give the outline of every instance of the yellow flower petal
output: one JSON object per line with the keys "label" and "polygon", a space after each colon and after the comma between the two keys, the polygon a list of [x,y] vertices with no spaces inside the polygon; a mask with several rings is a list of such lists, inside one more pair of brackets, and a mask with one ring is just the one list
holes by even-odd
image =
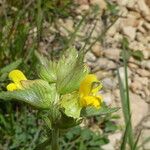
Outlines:
{"label": "yellow flower petal", "polygon": [[80,98],[80,102],[83,107],[92,106],[97,107],[95,108],[100,108],[102,102],[102,98],[101,100],[99,96],[95,97],[97,96],[86,96],[84,97],[81,99]]}
{"label": "yellow flower petal", "polygon": [[17,90],[17,87],[15,83],[11,83],[9,84],[8,84],[6,88],[7,88],[8,91],[12,91]]}
{"label": "yellow flower petal", "polygon": [[[92,86],[92,83],[97,82],[99,82],[95,75],[94,74],[90,74],[88,75],[87,75],[81,83],[80,86],[79,93],[82,95],[89,95],[92,89],[91,90]],[[97,92],[97,87],[96,90]]]}
{"label": "yellow flower petal", "polygon": [[23,73],[19,70],[14,70],[9,73],[9,77],[14,83],[18,83],[23,80],[27,80],[27,79]]}

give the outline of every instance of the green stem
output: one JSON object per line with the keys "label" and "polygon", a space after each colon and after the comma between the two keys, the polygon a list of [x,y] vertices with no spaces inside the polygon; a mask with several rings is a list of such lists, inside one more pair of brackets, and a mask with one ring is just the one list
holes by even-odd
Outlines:
{"label": "green stem", "polygon": [[59,150],[59,129],[55,129],[55,127],[52,131],[52,140],[51,147],[52,145],[52,150]]}

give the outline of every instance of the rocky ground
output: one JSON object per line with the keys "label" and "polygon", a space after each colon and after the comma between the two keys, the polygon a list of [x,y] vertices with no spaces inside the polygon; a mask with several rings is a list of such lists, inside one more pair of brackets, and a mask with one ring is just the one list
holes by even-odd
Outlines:
{"label": "rocky ground", "polygon": [[[118,84],[116,73],[116,68],[118,67],[117,63],[120,58],[121,47],[120,49],[120,41],[124,35],[128,37],[129,43],[129,48],[134,51],[135,50],[139,50],[143,52],[144,58],[140,62],[135,60],[132,56],[129,60],[128,67],[128,76],[130,91],[130,98],[132,114],[132,120],[134,129],[138,130],[142,129],[141,142],[150,136],[150,0],[134,0],[130,1],[126,0],[113,0],[113,2],[117,3],[120,11],[121,17],[117,21],[110,29],[107,33],[105,40],[105,45],[102,46],[100,43],[97,43],[92,47],[91,52],[87,52],[87,63],[91,67],[93,72],[97,75],[100,80],[102,80],[104,87],[104,101],[109,105],[117,106],[121,106]],[[117,142],[121,139],[121,131],[110,136],[110,144],[104,146],[103,148],[107,150],[115,150]],[[147,150],[150,149],[150,142],[147,142],[141,149]],[[119,66],[119,71],[123,80],[124,77],[123,68]],[[99,4],[104,3],[104,0],[94,0],[93,2]],[[120,118],[119,124],[123,124],[123,117]],[[119,113],[121,114],[121,110]]]}
{"label": "rocky ground", "polygon": [[[130,92],[130,98],[132,114],[132,120],[135,131],[138,131],[142,129],[141,139],[140,142],[144,141],[150,134],[150,0],[110,0],[115,4],[116,4],[119,11],[118,14],[118,20],[114,24],[108,31],[102,44],[100,40],[99,40],[91,47],[90,51],[86,54],[85,59],[87,65],[91,68],[91,72],[95,73],[99,79],[103,82],[104,89],[103,92],[104,100],[106,103],[108,105],[121,107],[121,103],[119,89],[118,80],[116,71],[119,66],[119,71],[123,80],[124,78],[124,71],[122,66],[118,65],[120,60],[121,47],[120,42],[123,37],[126,36],[129,42],[128,48],[134,51],[139,50],[143,53],[143,57],[141,61],[138,61],[132,57],[128,60],[128,76]],[[101,17],[105,10],[107,12],[107,6],[105,0],[75,0],[80,6],[75,10],[76,14],[76,20],[71,17],[66,19],[59,19],[55,27],[51,25],[49,28],[50,32],[57,32],[61,35],[67,37],[69,33],[75,30],[74,26],[75,22],[83,17],[83,13],[89,10],[91,5],[98,4],[100,8],[100,13],[95,19],[92,23],[85,23],[78,33],[79,37],[85,36],[95,24],[95,28],[92,35],[90,42],[102,32],[105,26],[105,25]],[[110,140],[110,144],[103,146],[104,150],[117,150],[116,145],[120,140],[122,136],[121,130],[109,136]],[[47,31],[45,37],[50,39],[44,39],[50,41],[49,44],[40,43],[41,51],[46,53],[46,49],[53,44],[54,36],[48,35]],[[140,149],[149,150],[150,148],[150,142],[148,142]],[[121,110],[118,112],[122,117],[119,119],[118,124],[123,125],[123,116]],[[83,45],[85,44],[77,38],[77,43]],[[56,49],[62,49],[57,45],[55,45]],[[47,28],[48,26],[45,24]]]}

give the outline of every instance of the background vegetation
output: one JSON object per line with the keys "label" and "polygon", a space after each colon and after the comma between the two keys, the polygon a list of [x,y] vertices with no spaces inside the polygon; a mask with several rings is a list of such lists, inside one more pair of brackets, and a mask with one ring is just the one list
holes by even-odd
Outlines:
{"label": "background vegetation", "polygon": [[[64,50],[73,45],[78,50],[82,50],[85,52],[89,51],[94,44],[98,41],[103,43],[106,33],[111,26],[115,23],[118,18],[118,11],[117,6],[107,1],[107,11],[102,13],[102,19],[105,26],[101,33],[94,38],[92,35],[95,29],[95,25],[88,30],[90,31],[83,36],[77,32],[85,27],[88,24],[92,22],[94,25],[100,12],[98,6],[91,6],[91,11],[86,11],[82,14],[82,18],[77,19],[76,14],[74,10],[78,7],[72,0],[17,0],[7,0],[9,1],[2,2],[0,8],[0,83],[0,91],[6,90],[6,86],[8,82],[8,72],[16,68],[23,70],[29,80],[37,77],[38,72],[34,69],[38,67],[38,59],[35,54],[35,50],[50,59],[55,60],[60,57]],[[31,150],[35,149],[37,145],[42,146],[40,145],[45,138],[45,134],[42,128],[44,124],[41,120],[39,112],[28,106],[16,103],[0,101],[0,150]],[[99,150],[102,145],[109,143],[108,136],[109,134],[114,132],[120,127],[116,125],[115,121],[119,116],[115,115],[110,112],[95,117],[91,117],[81,126],[76,127],[67,132],[65,136],[60,139],[61,149],[92,150]],[[126,85],[124,89],[118,72],[120,87],[120,91],[122,98],[123,112],[124,112],[126,128],[121,147],[121,149],[125,149],[128,140],[131,149],[136,149],[138,138],[133,142],[133,133],[130,118],[130,108],[128,90],[128,83],[127,78],[125,79]],[[128,42],[126,38],[124,38],[121,44],[124,51],[122,53],[121,65],[125,65],[125,72],[127,76],[126,62],[131,55],[138,59],[142,59],[143,55],[137,51],[132,53],[128,47]],[[75,19],[75,30],[72,32],[68,31],[64,26],[60,26],[58,20],[71,17]],[[61,27],[68,33],[65,35],[61,34],[57,29]],[[45,50],[42,49],[42,43],[49,43],[49,47]],[[48,31],[51,35],[52,39],[46,39],[47,33]],[[95,132],[95,126],[99,128]],[[50,32],[48,30],[53,27]]]}

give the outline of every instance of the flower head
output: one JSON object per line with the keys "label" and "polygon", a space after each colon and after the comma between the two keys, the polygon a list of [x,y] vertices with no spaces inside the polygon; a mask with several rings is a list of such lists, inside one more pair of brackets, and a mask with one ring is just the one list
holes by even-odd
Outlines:
{"label": "flower head", "polygon": [[22,89],[23,88],[21,84],[21,81],[26,80],[27,80],[27,79],[23,73],[24,72],[22,72],[19,70],[14,70],[10,72],[8,76],[10,77],[8,78],[14,82],[7,85],[7,90],[9,91],[13,91],[18,89]]}
{"label": "flower head", "polygon": [[95,108],[100,108],[101,104],[103,100],[102,101],[102,97],[99,93],[98,95],[98,91],[102,88],[102,86],[98,80],[95,75],[91,74],[88,74],[81,83],[80,86],[79,90],[80,98],[80,103],[83,107],[92,106],[97,107]]}

